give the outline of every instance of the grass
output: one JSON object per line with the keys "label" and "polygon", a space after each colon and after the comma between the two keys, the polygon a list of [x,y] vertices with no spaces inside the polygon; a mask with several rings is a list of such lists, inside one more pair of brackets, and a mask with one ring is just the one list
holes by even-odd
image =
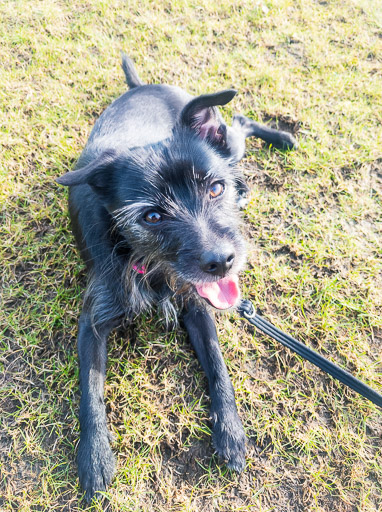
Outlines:
{"label": "grass", "polygon": [[[96,117],[125,89],[118,52],[123,49],[133,57],[145,81],[174,83],[196,94],[235,86],[241,93],[224,111],[227,119],[234,111],[296,131],[301,150],[284,155],[253,139],[243,166],[252,190],[246,215],[249,261],[241,281],[244,293],[255,301],[266,317],[381,391],[382,321],[381,207],[382,193],[382,13],[378,5],[361,0],[293,2],[289,0],[171,2],[30,0],[9,0],[0,4],[0,116],[2,155],[0,163],[1,244],[0,379],[0,511],[75,511],[85,509],[76,474],[75,456],[78,439],[78,375],[75,339],[85,275],[73,243],[66,211],[66,191],[54,184],[54,178],[71,169],[83,148]],[[93,504],[88,510],[133,511],[299,511],[374,512],[382,508],[382,416],[377,408],[266,337],[254,332],[235,317],[223,316],[217,320],[221,343],[248,438],[248,465],[241,477],[230,473],[212,452],[205,379],[183,332],[165,332],[160,318],[138,318],[133,328],[116,333],[110,341],[106,395],[110,427],[115,437],[113,447],[118,455],[118,473],[103,503]]]}

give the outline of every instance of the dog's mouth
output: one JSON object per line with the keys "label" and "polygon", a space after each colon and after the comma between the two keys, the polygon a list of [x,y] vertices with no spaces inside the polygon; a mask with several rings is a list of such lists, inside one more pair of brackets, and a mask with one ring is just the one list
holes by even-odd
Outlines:
{"label": "dog's mouth", "polygon": [[235,306],[240,296],[240,292],[238,282],[238,275],[221,278],[219,281],[209,282],[201,284],[195,285],[195,287],[199,295],[205,299],[214,307],[221,310],[228,309]]}
{"label": "dog's mouth", "polygon": [[[240,296],[239,282],[238,275],[234,274],[215,281],[202,283],[198,284],[193,284],[198,294],[215,308],[221,310],[229,309],[236,305]],[[135,263],[132,267],[134,271],[140,274],[146,274],[147,270],[146,265],[139,263]],[[177,293],[181,293],[183,289],[182,287],[176,291]],[[170,285],[169,285],[172,290],[174,288]],[[192,283],[188,283],[189,286]]]}

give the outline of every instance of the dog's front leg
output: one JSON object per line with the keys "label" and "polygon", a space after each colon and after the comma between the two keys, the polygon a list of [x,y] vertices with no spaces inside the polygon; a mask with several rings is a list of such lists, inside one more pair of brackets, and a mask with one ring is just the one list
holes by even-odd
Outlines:
{"label": "dog's front leg", "polygon": [[234,390],[229,377],[228,372],[221,353],[214,321],[210,314],[204,309],[199,308],[191,304],[184,316],[184,323],[189,334],[191,342],[208,379],[211,402],[211,415],[213,430],[213,443],[218,455],[227,460],[228,467],[241,473],[245,466],[245,434],[236,407]]}
{"label": "dog's front leg", "polygon": [[81,391],[80,408],[80,421],[81,433],[77,459],[79,477],[82,488],[86,491],[85,498],[89,502],[97,491],[104,491],[112,479],[115,469],[115,460],[110,447],[110,434],[107,428],[106,415],[104,400],[104,386],[107,356],[106,351],[107,338],[115,323],[110,322],[101,326],[97,331],[97,336],[93,331],[89,314],[85,310],[80,317],[78,339],[78,351],[80,366],[80,387]]}

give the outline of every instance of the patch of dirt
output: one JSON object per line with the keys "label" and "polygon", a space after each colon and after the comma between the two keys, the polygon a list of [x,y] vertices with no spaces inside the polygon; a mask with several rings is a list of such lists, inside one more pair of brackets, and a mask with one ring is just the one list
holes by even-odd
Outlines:
{"label": "patch of dirt", "polygon": [[291,56],[302,65],[307,65],[308,63],[308,59],[306,55],[304,43],[302,41],[294,39],[291,39],[286,43],[281,46],[284,47],[289,55]]}
{"label": "patch of dirt", "polygon": [[179,480],[186,481],[193,486],[197,484],[199,480],[204,474],[204,470],[202,467],[208,467],[209,463],[213,454],[213,450],[209,440],[202,441],[194,440],[188,448],[172,446],[165,442],[161,444],[161,451],[163,462],[162,471],[165,473],[172,469],[175,475],[175,481]]}
{"label": "patch of dirt", "polygon": [[250,189],[255,183],[258,187],[273,191],[280,191],[283,187],[286,181],[286,177],[281,178],[272,176],[262,169],[258,163],[244,161],[239,165],[246,178],[247,183]]}
{"label": "patch of dirt", "polygon": [[381,348],[382,348],[382,328],[374,327],[372,329],[372,340],[373,344]]}
{"label": "patch of dirt", "polygon": [[382,161],[381,159],[374,161],[374,164],[370,170],[371,183],[372,187],[377,188],[378,188],[380,192],[382,189]]}
{"label": "patch of dirt", "polygon": [[272,128],[288,132],[296,135],[299,131],[301,127],[301,122],[288,116],[281,115],[277,116],[273,116],[268,114],[263,114],[262,118],[264,122]]}
{"label": "patch of dirt", "polygon": [[294,249],[287,245],[285,245],[273,251],[275,255],[275,256],[279,257],[286,256],[288,260],[290,260],[294,262],[294,263],[303,261],[303,255],[297,253]]}

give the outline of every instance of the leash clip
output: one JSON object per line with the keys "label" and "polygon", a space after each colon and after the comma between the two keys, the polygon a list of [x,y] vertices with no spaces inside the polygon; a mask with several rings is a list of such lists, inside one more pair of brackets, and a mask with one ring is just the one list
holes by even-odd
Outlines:
{"label": "leash clip", "polygon": [[239,308],[238,309],[240,314],[244,317],[249,320],[255,318],[256,314],[257,314],[255,309],[251,301],[246,299],[243,299],[240,304]]}

